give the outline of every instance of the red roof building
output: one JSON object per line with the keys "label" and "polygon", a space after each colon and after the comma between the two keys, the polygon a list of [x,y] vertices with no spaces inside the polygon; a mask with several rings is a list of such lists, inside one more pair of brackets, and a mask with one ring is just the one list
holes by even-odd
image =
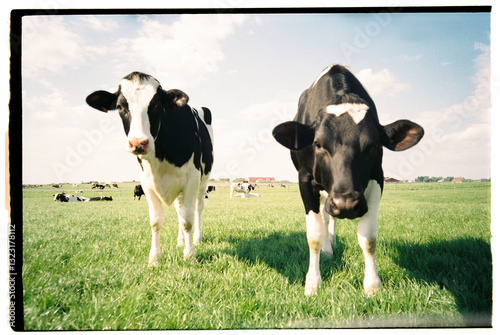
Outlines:
{"label": "red roof building", "polygon": [[274,182],[275,180],[275,178],[273,177],[248,177],[248,182]]}

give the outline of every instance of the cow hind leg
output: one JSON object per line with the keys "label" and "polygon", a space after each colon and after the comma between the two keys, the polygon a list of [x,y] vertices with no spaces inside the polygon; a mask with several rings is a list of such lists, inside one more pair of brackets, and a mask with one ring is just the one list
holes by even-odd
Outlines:
{"label": "cow hind leg", "polygon": [[330,215],[325,211],[323,203],[320,208],[320,212],[322,216],[324,223],[325,235],[324,233],[325,239],[325,241],[321,251],[325,256],[330,257],[333,255],[333,251],[331,243],[329,231]]}
{"label": "cow hind leg", "polygon": [[201,218],[204,207],[205,193],[206,188],[208,181],[208,177],[206,181],[207,182],[202,182],[200,188],[199,187],[198,197],[196,202],[196,206],[194,214],[195,215],[194,219],[194,223],[193,242],[196,245],[200,244],[202,240],[201,227]]}

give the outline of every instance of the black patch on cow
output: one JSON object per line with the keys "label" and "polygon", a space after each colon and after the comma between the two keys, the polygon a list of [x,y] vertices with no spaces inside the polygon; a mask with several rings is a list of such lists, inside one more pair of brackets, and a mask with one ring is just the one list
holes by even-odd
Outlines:
{"label": "black patch on cow", "polygon": [[[212,142],[207,128],[197,113],[193,111],[189,105],[179,106],[171,101],[173,96],[162,90],[158,90],[157,94],[152,98],[148,111],[151,133],[155,141],[155,156],[161,161],[165,160],[174,165],[180,167],[187,163],[193,154],[195,167],[203,174],[208,174],[211,170],[213,162],[213,153]],[[204,170],[202,167],[202,161],[205,166]]]}
{"label": "black patch on cow", "polygon": [[208,108],[204,107],[202,107],[202,109],[204,112],[204,120],[207,125],[211,125],[212,121],[212,116],[211,112]]}

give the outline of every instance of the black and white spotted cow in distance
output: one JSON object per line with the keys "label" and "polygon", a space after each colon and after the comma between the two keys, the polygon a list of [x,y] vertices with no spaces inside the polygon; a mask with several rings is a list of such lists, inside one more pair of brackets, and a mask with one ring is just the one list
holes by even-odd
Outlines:
{"label": "black and white spotted cow in distance", "polygon": [[249,192],[253,190],[255,190],[255,186],[251,185],[253,184],[243,183],[232,183],[230,186],[230,198],[232,198],[234,192],[239,193],[241,193],[245,195],[245,197],[248,197]]}
{"label": "black and white spotted cow in distance", "polygon": [[90,106],[100,111],[118,110],[127,138],[127,150],[137,156],[141,169],[141,184],[148,202],[150,221],[152,232],[152,244],[149,255],[149,264],[156,264],[161,258],[160,241],[160,233],[164,220],[162,201],[168,205],[175,203],[178,216],[179,227],[178,244],[184,245],[184,258],[195,258],[195,253],[193,245],[201,242],[200,219],[204,205],[205,191],[213,163],[213,147],[212,116],[210,110],[204,107],[193,108],[188,105],[188,96],[180,90],[163,90],[158,80],[149,75],[138,72],[133,72],[122,79],[117,92],[97,91],[89,95],[86,100]]}
{"label": "black and white spotted cow in distance", "polygon": [[375,105],[371,98],[358,80],[345,66],[333,65],[324,70],[309,88],[304,91],[299,100],[298,111],[293,121],[283,123],[275,127],[272,134],[278,142],[291,150],[291,158],[298,172],[300,191],[306,214],[307,238],[310,251],[310,260],[305,285],[305,294],[310,295],[316,293],[321,283],[319,264],[320,250],[327,255],[334,253],[330,244],[335,242],[335,223],[337,218],[360,219],[358,225],[358,241],[365,258],[364,290],[368,294],[377,291],[381,285],[375,263],[375,253],[377,238],[377,215],[383,187],[382,155],[384,146],[392,151],[401,151],[410,148],[419,142],[424,134],[423,128],[409,120],[400,120],[385,126],[380,125]]}

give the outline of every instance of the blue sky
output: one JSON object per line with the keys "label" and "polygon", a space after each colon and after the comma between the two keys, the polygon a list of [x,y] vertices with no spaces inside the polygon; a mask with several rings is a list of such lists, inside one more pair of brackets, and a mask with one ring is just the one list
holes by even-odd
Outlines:
{"label": "blue sky", "polygon": [[226,178],[266,176],[295,181],[297,177],[287,150],[274,141],[269,133],[276,124],[293,119],[299,97],[325,67],[334,63],[346,64],[365,86],[377,105],[381,124],[387,124],[405,117],[425,127],[426,135],[417,147],[401,153],[384,151],[384,168],[386,176],[402,179],[413,179],[418,176],[462,176],[475,179],[490,176],[490,15],[482,13],[412,14],[379,12],[371,14],[148,15],[64,16],[32,16],[23,18],[23,183],[79,182],[88,180],[111,181],[139,180],[139,168],[135,157],[125,151],[126,139],[117,113],[100,113],[85,105],[85,96],[98,89],[115,91],[121,77],[135,70],[152,74],[166,88],[180,88],[190,95],[190,104],[208,106],[214,115],[215,163],[212,176]]}

